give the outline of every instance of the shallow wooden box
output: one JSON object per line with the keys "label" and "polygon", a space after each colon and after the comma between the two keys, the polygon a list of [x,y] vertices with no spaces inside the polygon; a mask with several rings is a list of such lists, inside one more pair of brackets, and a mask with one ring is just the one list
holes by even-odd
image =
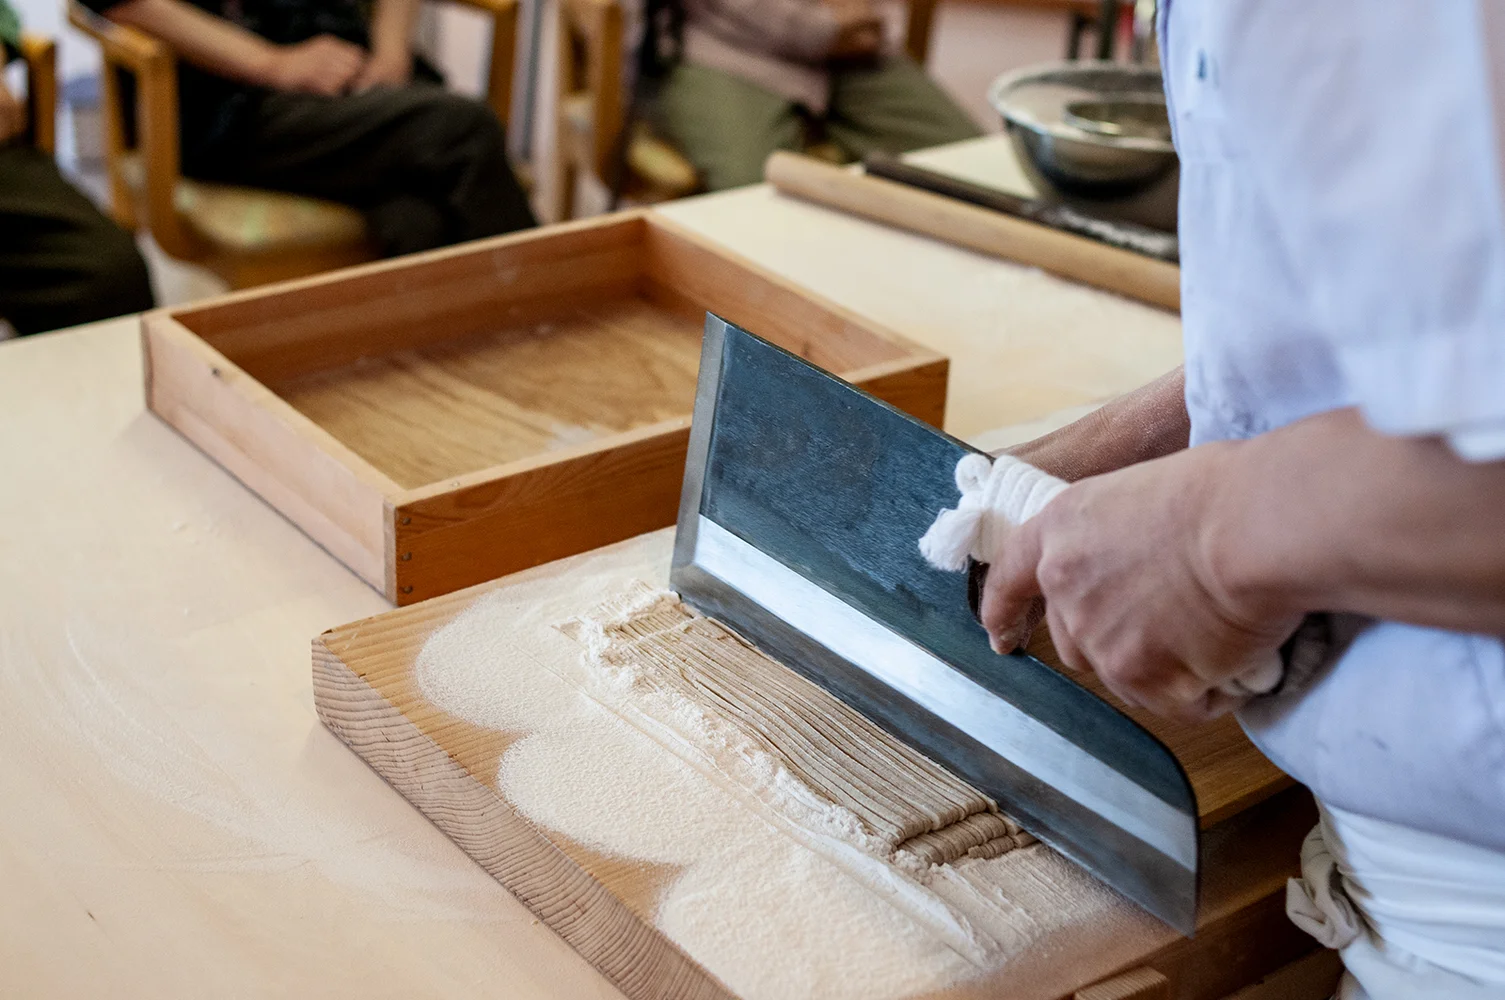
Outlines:
{"label": "shallow wooden box", "polygon": [[637,212],[491,240],[148,314],[142,319],[147,405],[393,602],[404,605],[672,524],[677,510],[705,312],[710,311],[768,338],[935,425],[944,417],[947,359],[784,281],[651,212]]}

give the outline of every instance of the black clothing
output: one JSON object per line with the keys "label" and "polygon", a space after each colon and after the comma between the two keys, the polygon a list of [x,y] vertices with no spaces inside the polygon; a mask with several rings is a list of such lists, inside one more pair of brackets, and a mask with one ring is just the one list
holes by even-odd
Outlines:
{"label": "black clothing", "polygon": [[[348,204],[364,212],[375,244],[387,257],[530,227],[536,223],[526,198],[507,161],[502,126],[486,104],[443,91],[441,75],[422,59],[415,59],[412,84],[338,97],[276,92],[231,81],[179,63],[180,144],[182,173],[190,177],[298,193]],[[188,0],[200,8],[283,46],[328,34],[368,48],[370,5],[361,0]],[[82,0],[94,10],[105,12],[120,0]]]}
{"label": "black clothing", "polygon": [[529,227],[535,223],[530,208],[507,163],[503,129],[488,105],[424,83],[342,97],[279,93],[265,95],[254,104],[245,131],[256,138],[243,146],[226,144],[223,154],[199,165],[199,175],[206,179],[282,190],[338,201],[362,209],[377,247],[388,257]]}
{"label": "black clothing", "polygon": [[23,335],[84,323],[151,308],[153,301],[147,270],[131,236],[100,212],[91,201],[63,178],[51,157],[29,145],[15,142],[0,146],[0,315]]}
{"label": "black clothing", "polygon": [[[368,5],[357,0],[185,0],[208,13],[223,18],[278,45],[294,44],[328,33],[363,47],[369,47]],[[199,157],[236,133],[252,106],[266,90],[216,76],[179,60],[178,73],[181,155],[184,172],[191,175]],[[86,7],[102,15],[121,0],[80,0]]]}

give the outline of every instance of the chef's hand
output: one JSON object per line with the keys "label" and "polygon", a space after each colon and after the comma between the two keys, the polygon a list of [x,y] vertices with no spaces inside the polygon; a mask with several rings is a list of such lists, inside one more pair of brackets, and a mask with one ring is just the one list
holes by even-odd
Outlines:
{"label": "chef's hand", "polygon": [[996,650],[1008,651],[1028,641],[1028,610],[1043,595],[1051,638],[1062,661],[1074,670],[1094,670],[1110,690],[1127,702],[1166,716],[1197,722],[1235,709],[1243,700],[1218,692],[1219,686],[1275,652],[1300,622],[1300,614],[1231,596],[1218,577],[1219,557],[1203,528],[1219,474],[1222,446],[1203,446],[1080,481],[1059,495],[1032,519],[1010,531],[989,566],[980,614]]}
{"label": "chef's hand", "polygon": [[[1187,447],[1190,427],[1185,402],[1184,368],[1178,368],[1130,393],[1117,397],[1066,426],[994,454],[1006,453],[1068,483],[1114,471],[1127,466],[1170,454]],[[1037,597],[1013,626],[1005,626],[1026,639],[1046,614],[1043,599]]]}

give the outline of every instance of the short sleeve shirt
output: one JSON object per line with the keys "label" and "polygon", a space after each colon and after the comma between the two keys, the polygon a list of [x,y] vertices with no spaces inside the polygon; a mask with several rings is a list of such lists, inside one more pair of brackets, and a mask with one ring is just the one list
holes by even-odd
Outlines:
{"label": "short sleeve shirt", "polygon": [[[1180,216],[1187,397],[1194,443],[1253,436],[1334,408],[1357,407],[1371,426],[1386,434],[1442,436],[1469,461],[1505,459],[1505,206],[1500,157],[1505,83],[1505,5],[1488,0],[1454,0],[1386,5],[1382,15],[1340,0],[1161,0],[1162,64],[1182,168]],[[1368,622],[1308,685],[1254,702],[1240,716],[1251,737],[1285,770],[1339,807],[1505,850],[1505,654],[1500,637],[1468,636],[1388,622]]]}

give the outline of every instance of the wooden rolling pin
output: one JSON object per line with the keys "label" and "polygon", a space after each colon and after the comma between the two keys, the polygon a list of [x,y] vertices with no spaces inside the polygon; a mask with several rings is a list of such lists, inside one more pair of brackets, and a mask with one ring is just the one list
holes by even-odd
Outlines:
{"label": "wooden rolling pin", "polygon": [[765,176],[779,191],[991,255],[1040,268],[1067,279],[1101,288],[1174,311],[1180,307],[1180,270],[1176,265],[1038,224],[894,182],[868,176],[793,153],[775,151],[765,164]]}

